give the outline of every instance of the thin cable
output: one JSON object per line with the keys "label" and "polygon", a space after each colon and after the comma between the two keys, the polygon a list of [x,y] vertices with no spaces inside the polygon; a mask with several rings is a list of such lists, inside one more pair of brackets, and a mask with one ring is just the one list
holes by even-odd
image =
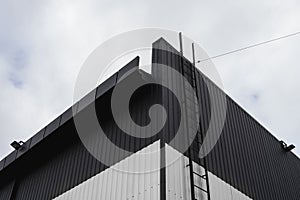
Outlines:
{"label": "thin cable", "polygon": [[198,60],[197,63],[203,62],[209,60],[214,59],[216,58],[225,56],[231,54],[242,51],[255,47],[269,43],[279,40],[283,39],[300,34],[300,30],[299,32],[297,32],[283,36],[269,40],[262,42],[251,45],[241,48],[224,53],[214,56],[201,60]]}

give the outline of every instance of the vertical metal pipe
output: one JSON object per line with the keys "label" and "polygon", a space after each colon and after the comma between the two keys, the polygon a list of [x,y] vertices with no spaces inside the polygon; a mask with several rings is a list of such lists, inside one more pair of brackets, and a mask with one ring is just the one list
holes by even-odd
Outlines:
{"label": "vertical metal pipe", "polygon": [[180,53],[182,57],[183,55],[183,47],[182,38],[182,34],[183,33],[179,32],[179,37],[180,49]]}
{"label": "vertical metal pipe", "polygon": [[[191,154],[192,155],[191,149],[190,147],[188,151],[189,153],[188,157],[189,163],[189,173],[190,177],[191,195],[191,200],[195,200],[194,180],[193,165]],[[179,36],[180,50],[181,58],[180,56],[181,64],[181,72],[184,77],[184,64],[183,49],[182,34],[183,33],[179,32]],[[183,92],[184,100],[186,97],[185,90],[185,86],[183,81]],[[188,133],[188,129],[187,127],[186,132]],[[186,103],[184,103],[185,108],[186,107]],[[187,119],[187,115],[186,117],[185,115],[185,119]],[[186,124],[188,124],[188,120],[186,122]],[[187,139],[189,140],[188,134]]]}
{"label": "vertical metal pipe", "polygon": [[165,200],[167,199],[167,195],[166,178],[167,174],[166,173],[166,158],[165,143],[164,139],[160,139],[160,198],[161,200]]}
{"label": "vertical metal pipe", "polygon": [[192,51],[193,63],[194,68],[195,66],[195,54],[194,43],[192,43]]}
{"label": "vertical metal pipe", "polygon": [[[196,80],[195,89],[196,94],[198,99],[200,99],[198,92],[198,88],[197,88],[198,86],[196,74],[196,70],[195,67],[196,69],[195,63],[196,65],[195,56],[195,52],[194,43],[192,43],[192,51],[193,63],[193,67],[194,67],[192,71],[193,71],[194,76]],[[203,158],[204,164],[204,166],[206,178],[206,182],[207,190],[208,200],[212,199],[210,197],[209,184],[209,180],[207,166],[207,162],[205,157]],[[200,132],[201,141],[205,140],[204,139],[204,137],[203,133]],[[201,127],[201,122],[199,119],[199,123],[200,129],[198,130],[202,130]]]}

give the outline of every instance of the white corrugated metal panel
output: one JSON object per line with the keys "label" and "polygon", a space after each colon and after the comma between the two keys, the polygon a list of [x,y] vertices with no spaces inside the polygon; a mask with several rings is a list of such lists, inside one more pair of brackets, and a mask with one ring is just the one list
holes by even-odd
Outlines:
{"label": "white corrugated metal panel", "polygon": [[189,176],[188,167],[186,167],[188,164],[188,158],[184,156],[180,153],[168,145],[166,145],[166,176],[166,181],[167,199],[170,200],[186,200],[191,199],[190,188],[190,181]]}
{"label": "white corrugated metal panel", "polygon": [[222,199],[223,200],[251,200],[251,198],[247,196],[243,193],[239,191],[230,185],[219,178],[213,174],[209,172],[209,178],[210,194],[211,200],[218,200]]}
{"label": "white corrugated metal panel", "polygon": [[[190,186],[189,167],[185,167],[189,164],[188,162],[188,158],[183,155],[171,147],[166,144],[166,166],[167,164],[166,172],[167,200],[180,200],[184,199],[186,200],[191,199]],[[211,200],[252,200],[250,198],[230,185],[219,178],[210,172],[208,173],[209,179],[210,192]],[[200,176],[205,175],[205,171],[203,167],[193,161],[195,197],[198,200],[206,200],[208,197],[206,192],[207,188],[205,179]]]}
{"label": "white corrugated metal panel", "polygon": [[159,141],[154,143],[143,149],[102,172],[56,198],[54,200],[83,200],[81,199],[90,200],[102,199],[109,200],[155,200],[159,199],[160,193],[160,160]]}

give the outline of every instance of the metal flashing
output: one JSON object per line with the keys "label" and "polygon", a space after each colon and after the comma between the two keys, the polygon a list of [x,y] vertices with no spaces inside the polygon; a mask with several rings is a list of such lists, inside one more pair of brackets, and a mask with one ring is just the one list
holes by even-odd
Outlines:
{"label": "metal flashing", "polygon": [[96,98],[99,98],[101,96],[110,89],[115,86],[115,85],[117,81],[117,74],[119,73],[116,73],[114,74],[100,85],[98,86],[96,90],[97,90],[96,93]]}
{"label": "metal flashing", "polygon": [[17,152],[17,158],[18,158],[26,152],[27,152],[30,147],[31,139],[30,137],[29,141],[28,139]]}
{"label": "metal flashing", "polygon": [[84,109],[86,107],[90,104],[95,101],[96,95],[96,90],[98,89],[95,89],[93,90],[86,95],[80,100],[79,101],[77,113]]}
{"label": "metal flashing", "polygon": [[6,157],[4,167],[6,167],[16,159],[17,151],[15,150],[12,152]]}
{"label": "metal flashing", "polygon": [[61,116],[58,117],[52,121],[49,125],[47,125],[44,136],[44,138],[51,134],[52,133],[59,127]]}
{"label": "metal flashing", "polygon": [[69,120],[73,118],[73,109],[72,111],[73,107],[71,107],[67,109],[61,116],[60,126],[67,122]]}
{"label": "metal flashing", "polygon": [[30,148],[31,148],[41,141],[43,139],[45,131],[45,128],[44,128],[41,130],[31,138]]}

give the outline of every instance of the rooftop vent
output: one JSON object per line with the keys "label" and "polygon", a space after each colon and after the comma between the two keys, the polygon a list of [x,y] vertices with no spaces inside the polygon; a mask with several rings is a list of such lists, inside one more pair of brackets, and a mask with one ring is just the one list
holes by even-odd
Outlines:
{"label": "rooftop vent", "polygon": [[16,150],[18,150],[22,148],[24,144],[24,142],[22,141],[16,142],[18,141],[13,141],[10,145]]}
{"label": "rooftop vent", "polygon": [[295,148],[296,147],[292,144],[288,146],[284,141],[280,141],[281,144],[283,149],[288,152]]}

